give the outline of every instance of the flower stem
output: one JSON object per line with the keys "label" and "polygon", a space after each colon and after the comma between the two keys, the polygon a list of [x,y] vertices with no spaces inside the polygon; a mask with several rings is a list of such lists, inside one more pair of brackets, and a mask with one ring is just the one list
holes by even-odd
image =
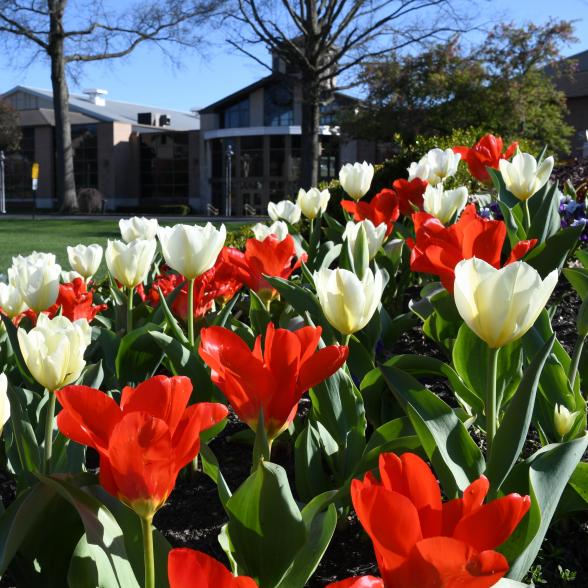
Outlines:
{"label": "flower stem", "polygon": [[578,371],[580,359],[582,354],[583,349],[586,338],[586,336],[582,337],[580,334],[577,339],[572,355],[570,368],[569,375],[569,380],[572,390],[573,390]]}
{"label": "flower stem", "polygon": [[127,303],[127,334],[131,331],[133,327],[133,304],[134,288],[130,287],[129,289]]}
{"label": "flower stem", "polygon": [[187,315],[188,323],[188,338],[191,346],[195,345],[194,344],[194,287],[195,279],[189,279],[188,296],[188,317]]}
{"label": "flower stem", "polygon": [[42,469],[44,474],[50,474],[50,462],[52,455],[53,433],[53,425],[56,402],[56,396],[55,392],[48,391],[49,395],[49,400],[48,400],[45,426],[44,447]]}
{"label": "flower stem", "polygon": [[524,224],[525,232],[528,233],[530,229],[531,223],[530,212],[529,208],[528,199],[523,202]]}
{"label": "flower stem", "polygon": [[345,334],[343,340],[343,344],[344,346],[348,346],[350,341],[351,335],[352,334]]}
{"label": "flower stem", "polygon": [[497,400],[496,396],[497,386],[497,372],[499,348],[489,348],[488,364],[486,406],[485,405],[486,414],[487,453],[488,457],[489,456],[497,428]]}
{"label": "flower stem", "polygon": [[155,572],[154,557],[153,540],[152,517],[141,517],[141,524],[144,553],[144,559],[145,577],[144,588],[155,588]]}

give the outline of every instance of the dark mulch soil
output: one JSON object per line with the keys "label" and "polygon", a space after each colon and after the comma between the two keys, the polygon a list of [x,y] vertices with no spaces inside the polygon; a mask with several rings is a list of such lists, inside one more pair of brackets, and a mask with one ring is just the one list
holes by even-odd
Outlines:
{"label": "dark mulch soil", "polygon": [[[227,519],[219,500],[216,487],[206,475],[198,471],[182,474],[168,502],[155,517],[155,525],[167,538],[174,547],[189,547],[203,551],[226,563],[226,559],[217,539],[221,527]],[[555,523],[549,532],[533,572],[533,580],[539,585],[544,584],[551,587],[568,586],[588,586],[588,512]],[[354,575],[378,574],[371,544],[352,512],[345,520],[341,521],[323,559],[308,586],[314,588]],[[247,428],[232,414],[226,428],[210,445],[216,456],[230,488],[235,489],[248,476],[251,459],[251,447],[242,441],[234,440],[233,436]],[[580,301],[563,279],[551,301],[558,304],[553,324],[560,340],[570,353],[575,342],[575,318]],[[424,337],[420,328],[414,328],[403,336],[388,353],[414,353],[443,358],[443,354],[428,340]],[[278,444],[273,448],[272,459],[286,468],[293,488],[292,457],[287,446]],[[14,484],[10,476],[0,471],[0,493],[5,505],[14,499]],[[428,380],[424,383],[446,400],[455,404],[444,381]],[[13,585],[5,577],[0,583],[0,587]],[[301,412],[308,412],[308,402],[302,402]],[[531,444],[536,447],[537,442],[531,439]]]}

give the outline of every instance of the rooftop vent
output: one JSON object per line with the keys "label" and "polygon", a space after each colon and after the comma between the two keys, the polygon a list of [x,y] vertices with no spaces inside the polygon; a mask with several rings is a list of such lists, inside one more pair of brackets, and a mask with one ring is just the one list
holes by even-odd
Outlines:
{"label": "rooftop vent", "polygon": [[171,120],[169,116],[165,114],[161,114],[159,117],[159,126],[162,127],[166,126],[170,126],[171,122]]}
{"label": "rooftop vent", "polygon": [[141,112],[137,114],[137,123],[143,125],[147,125],[154,126],[156,121],[155,116],[153,113],[149,112]]}
{"label": "rooftop vent", "polygon": [[92,89],[88,89],[83,91],[87,96],[88,101],[98,106],[106,106],[106,101],[105,97],[108,93],[108,91],[103,89],[96,88]]}

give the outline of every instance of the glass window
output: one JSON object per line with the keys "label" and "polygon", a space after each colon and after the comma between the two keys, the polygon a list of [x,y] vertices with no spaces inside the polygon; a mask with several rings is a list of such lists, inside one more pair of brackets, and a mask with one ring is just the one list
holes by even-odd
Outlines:
{"label": "glass window", "polygon": [[[188,133],[178,132],[168,132],[164,133],[144,133],[140,135],[140,172],[142,192],[140,197],[147,198],[184,200],[188,198],[189,190],[189,160]],[[213,143],[213,163],[215,158]]]}
{"label": "glass window", "polygon": [[282,134],[281,136],[270,136],[269,168],[269,175],[273,177],[282,177],[286,175],[285,164],[285,138]]}
{"label": "glass window", "polygon": [[240,174],[241,178],[246,178],[261,177],[264,175],[263,156],[263,136],[250,136],[241,138],[240,153]]}
{"label": "glass window", "polygon": [[274,83],[265,87],[264,92],[264,126],[289,126],[294,124],[293,96],[291,88],[285,83]]}
{"label": "glass window", "polygon": [[74,163],[74,170],[76,187],[78,190],[82,188],[98,188],[98,168],[97,145],[97,130],[96,125],[72,125],[72,143]]}
{"label": "glass window", "polygon": [[223,128],[249,127],[249,100],[248,98],[227,108],[223,113]]}
{"label": "glass window", "polygon": [[13,199],[32,198],[32,186],[31,175],[32,165],[35,160],[35,129],[32,127],[23,127],[19,150],[6,152],[5,169],[5,180],[6,196],[8,200]]}

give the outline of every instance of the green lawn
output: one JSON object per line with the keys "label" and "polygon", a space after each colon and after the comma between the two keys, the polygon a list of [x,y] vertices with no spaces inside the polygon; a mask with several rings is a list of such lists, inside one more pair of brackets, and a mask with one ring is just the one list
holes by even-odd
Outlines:
{"label": "green lawn", "polygon": [[[57,260],[64,270],[69,270],[66,247],[69,245],[97,243],[105,247],[108,239],[120,238],[118,227],[118,220],[99,220],[84,221],[73,218],[72,220],[53,220],[49,219],[29,220],[0,218],[0,273],[6,273],[7,268],[12,264],[12,257],[19,254],[26,255],[34,251],[52,252],[57,255]],[[237,231],[242,225],[237,223],[227,224],[228,231]],[[163,225],[170,225],[175,223],[164,222]],[[186,219],[186,224],[191,221]]]}

